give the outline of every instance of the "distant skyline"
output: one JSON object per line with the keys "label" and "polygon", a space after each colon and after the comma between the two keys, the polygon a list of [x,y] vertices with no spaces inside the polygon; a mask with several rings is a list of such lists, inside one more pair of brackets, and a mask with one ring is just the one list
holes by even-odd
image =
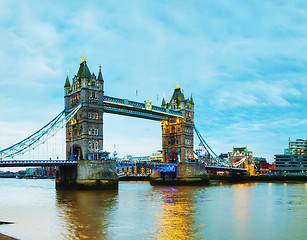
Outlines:
{"label": "distant skyline", "polygon": [[[77,73],[83,52],[90,70],[97,76],[100,63],[102,67],[106,95],[140,101],[150,100],[154,105],[161,105],[163,95],[169,100],[178,81],[187,99],[192,93],[195,104],[195,124],[211,147],[219,154],[231,151],[233,147],[247,146],[254,156],[266,157],[269,162],[274,161],[274,154],[281,153],[287,146],[289,137],[307,139],[307,80],[307,2],[303,1],[200,1],[65,1],[13,1],[1,0],[0,5],[0,57],[0,150],[25,138],[47,123],[64,108],[64,85],[68,69],[70,80]],[[120,156],[131,155],[137,156],[148,155],[161,148],[161,124],[154,121],[104,114],[104,150],[112,152],[116,150]],[[65,140],[57,139],[59,145]],[[199,141],[195,137],[195,145]]]}

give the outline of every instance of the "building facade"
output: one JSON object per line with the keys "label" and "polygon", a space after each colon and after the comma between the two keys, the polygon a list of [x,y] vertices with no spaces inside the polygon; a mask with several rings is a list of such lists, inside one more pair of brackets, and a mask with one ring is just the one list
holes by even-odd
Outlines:
{"label": "building facade", "polygon": [[296,141],[290,141],[290,138],[289,141],[288,148],[284,150],[284,154],[287,155],[307,155],[307,140],[300,139],[296,139]]}
{"label": "building facade", "polygon": [[307,140],[300,139],[296,139],[296,141],[290,141],[290,138],[289,141],[288,148],[284,149],[284,154],[276,154],[275,157],[275,168],[274,170],[278,172],[307,172]]}

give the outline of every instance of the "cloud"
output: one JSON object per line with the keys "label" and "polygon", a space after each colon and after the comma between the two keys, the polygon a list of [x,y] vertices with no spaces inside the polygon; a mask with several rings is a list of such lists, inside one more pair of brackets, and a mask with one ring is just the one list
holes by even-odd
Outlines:
{"label": "cloud", "polygon": [[[121,2],[117,1],[89,2],[80,1],[66,2],[58,1],[42,4],[35,0],[24,3],[18,3],[11,1],[0,1],[0,39],[1,49],[0,110],[1,136],[7,136],[11,128],[17,130],[10,133],[10,142],[18,141],[24,133],[18,134],[19,125],[30,131],[42,126],[55,116],[63,107],[63,87],[68,69],[70,78],[77,73],[82,53],[85,53],[90,70],[96,74],[101,63],[105,82],[105,91],[107,95],[126,98],[142,102],[148,99],[158,105],[164,92],[168,101],[178,80],[187,98],[192,91],[195,104],[195,121],[217,151],[226,152],[234,145],[248,144],[254,148],[257,154],[263,152],[272,159],[273,154],[282,149],[288,135],[304,138],[303,122],[306,117],[307,85],[305,79],[307,62],[306,23],[305,4],[298,1],[286,2],[282,4],[276,1],[260,3],[256,1],[241,2],[211,1],[179,1],[152,1],[148,2],[138,1]],[[117,116],[105,117],[105,148],[110,151],[117,141],[119,154],[149,154],[155,149],[161,149],[161,129],[149,121],[140,121]],[[134,95],[137,88],[140,96]]]}
{"label": "cloud", "polygon": [[288,107],[292,105],[292,104],[288,98],[294,97],[298,97],[303,94],[297,89],[288,81],[282,81],[270,83],[262,81],[251,81],[249,82],[238,82],[231,85],[224,89],[218,94],[217,101],[219,107],[223,108],[252,107],[254,106],[259,107],[259,106],[268,107],[272,106],[275,107]]}

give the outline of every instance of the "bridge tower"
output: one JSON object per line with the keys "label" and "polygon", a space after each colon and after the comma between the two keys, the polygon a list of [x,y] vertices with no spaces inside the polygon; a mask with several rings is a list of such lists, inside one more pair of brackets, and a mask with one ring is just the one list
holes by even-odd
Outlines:
{"label": "bridge tower", "polygon": [[71,85],[67,72],[67,76],[64,88],[65,90],[65,105],[66,115],[70,113],[76,106],[82,102],[82,107],[69,123],[66,126],[66,159],[73,160],[78,160],[77,167],[60,167],[58,172],[57,187],[62,188],[68,187],[85,188],[117,188],[117,180],[115,163],[106,160],[108,153],[103,152],[103,108],[104,86],[104,82],[101,71],[101,67],[99,67],[98,77],[91,73],[83,56],[77,75],[74,76]]}
{"label": "bridge tower", "polygon": [[171,98],[169,103],[166,103],[163,96],[162,107],[176,111],[181,111],[183,115],[183,119],[172,118],[168,121],[163,121],[161,125],[162,125],[162,142],[163,158],[163,162],[178,163],[189,162],[193,157],[194,118],[194,102],[191,94],[190,98],[185,99],[180,87],[177,82],[177,85]]}
{"label": "bridge tower", "polygon": [[91,74],[84,57],[83,57],[77,74],[73,78],[71,86],[67,75],[65,86],[65,103],[66,115],[69,114],[82,100],[82,107],[70,123],[67,124],[66,129],[66,159],[87,160],[96,160],[102,158],[104,154],[103,151],[103,98],[104,92],[103,88],[104,84],[100,66],[98,76],[96,79],[95,73]]}
{"label": "bridge tower", "polygon": [[209,182],[209,178],[205,169],[205,165],[194,161],[194,154],[193,150],[194,146],[193,142],[194,134],[194,102],[191,93],[191,97],[186,99],[178,83],[168,104],[163,96],[162,107],[171,110],[181,112],[184,118],[171,118],[167,121],[162,121],[161,125],[162,127],[162,146],[163,162],[168,163],[176,164],[176,172],[169,172],[171,173],[163,172],[153,171],[151,175],[150,181],[152,185],[167,185],[171,184],[180,185],[207,185]]}

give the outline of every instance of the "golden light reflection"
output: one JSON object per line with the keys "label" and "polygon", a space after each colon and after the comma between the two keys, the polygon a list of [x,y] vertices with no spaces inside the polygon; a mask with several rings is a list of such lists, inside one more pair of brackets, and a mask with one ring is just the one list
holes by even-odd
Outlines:
{"label": "golden light reflection", "polygon": [[196,224],[194,221],[194,209],[193,196],[192,191],[189,195],[185,192],[189,189],[185,188],[181,193],[180,188],[163,187],[159,192],[162,203],[158,212],[157,213],[158,219],[159,219],[156,225],[156,230],[155,239],[163,240],[176,239],[201,239],[198,235],[197,227],[203,227],[202,223]]}
{"label": "golden light reflection", "polygon": [[[108,220],[107,212],[112,206],[116,204],[116,197],[118,193],[117,191],[100,192],[96,191],[91,192],[89,191],[57,191],[57,203],[59,211],[58,213],[62,223],[61,226],[64,231],[65,239],[109,239],[102,227]],[[63,239],[63,231],[59,237],[55,236],[54,240],[55,239]],[[101,221],[97,221],[98,218]]]}
{"label": "golden light reflection", "polygon": [[245,183],[243,184],[236,184],[232,186],[233,188],[234,207],[233,208],[233,219],[237,224],[234,225],[237,229],[234,231],[239,233],[248,231],[248,227],[247,224],[249,220],[249,199],[250,195],[249,190],[251,186],[255,184],[251,183]]}

